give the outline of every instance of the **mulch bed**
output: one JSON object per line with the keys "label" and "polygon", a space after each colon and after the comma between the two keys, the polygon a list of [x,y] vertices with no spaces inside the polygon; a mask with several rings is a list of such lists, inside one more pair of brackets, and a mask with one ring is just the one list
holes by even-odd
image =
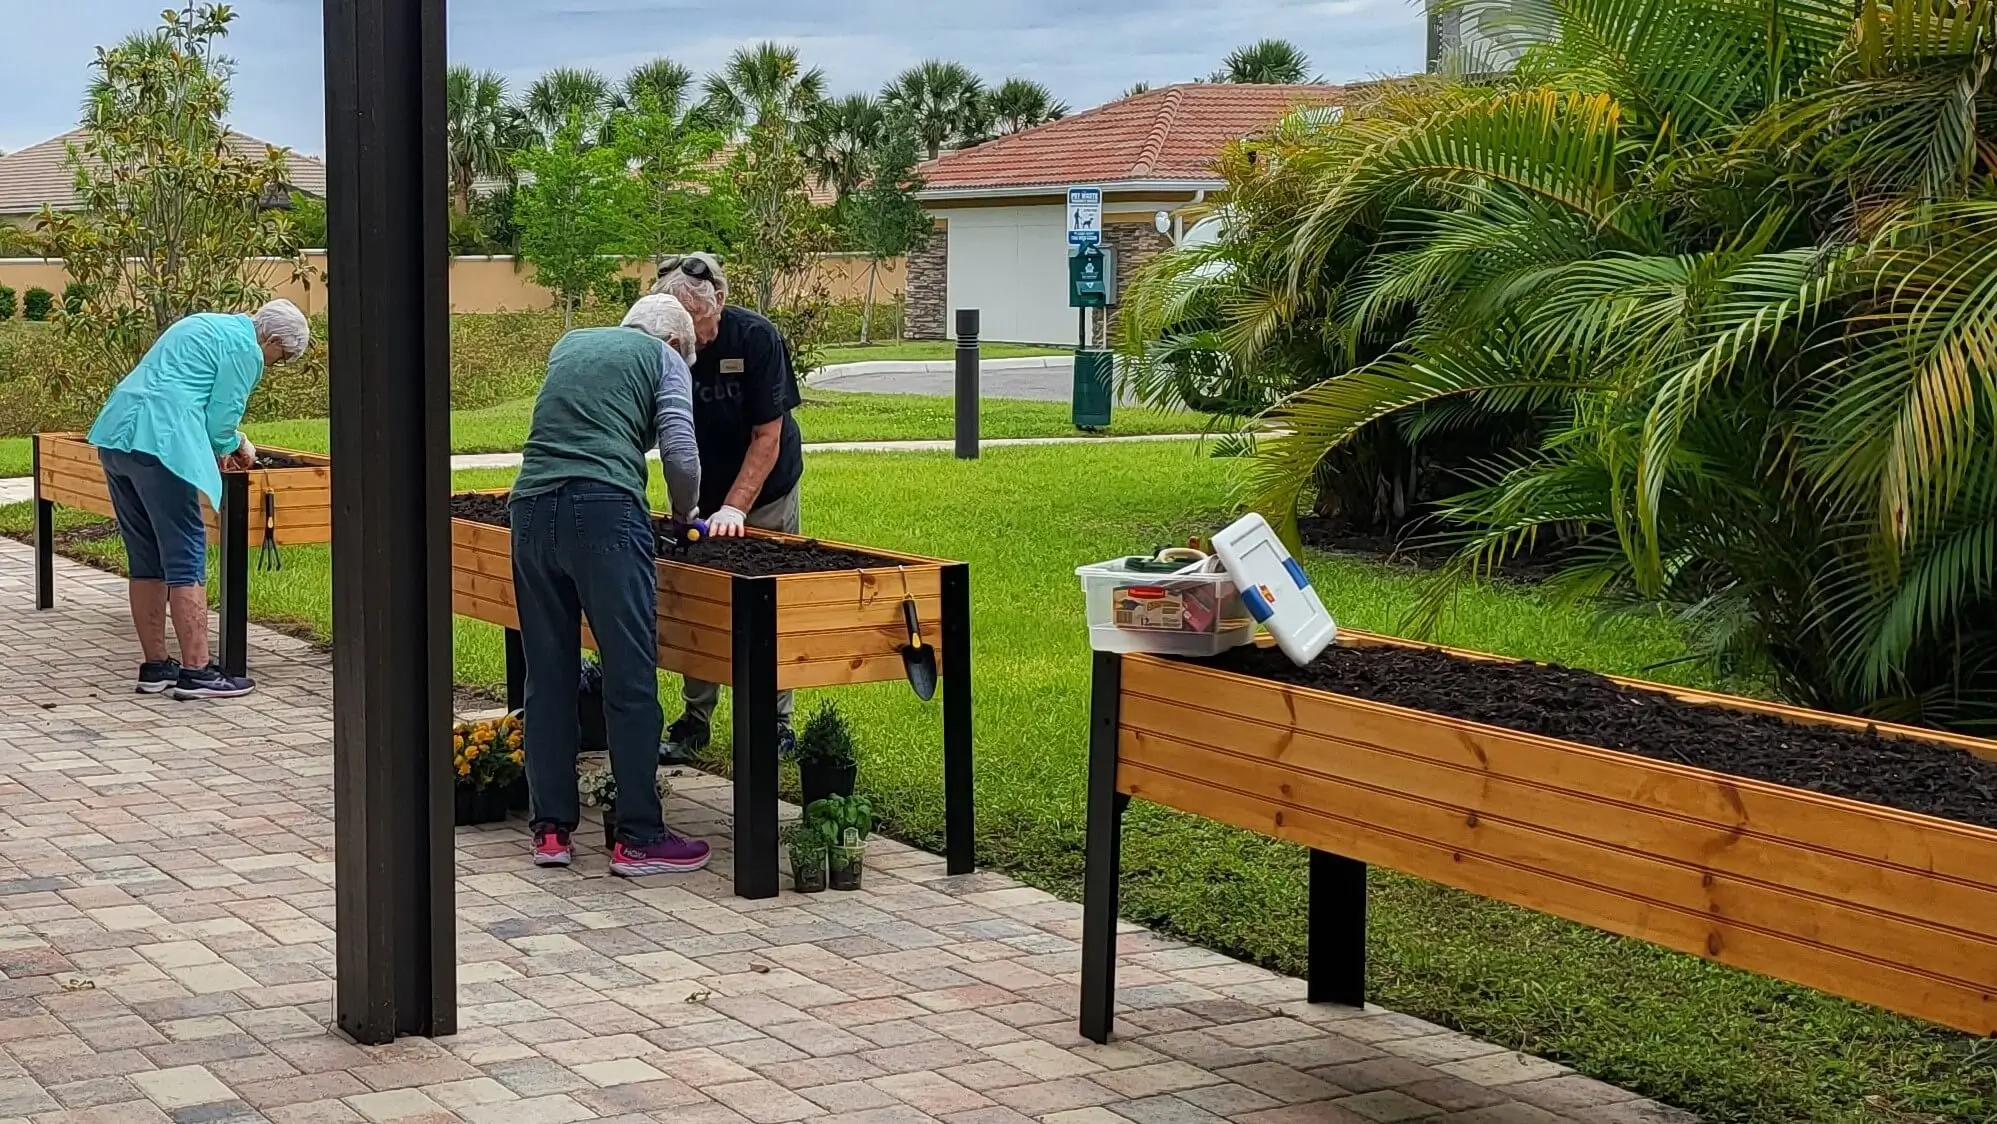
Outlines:
{"label": "mulch bed", "polygon": [[1302,669],[1275,650],[1240,648],[1202,664],[1240,674],[1438,714],[1997,829],[1997,764],[1956,748],[1881,736],[1873,731],[1795,724],[1773,716],[1684,702],[1658,692],[1624,687],[1594,673],[1544,663],[1472,661],[1433,649],[1333,647]]}
{"label": "mulch bed", "polygon": [[[853,571],[863,569],[892,568],[900,564],[893,560],[827,545],[811,540],[791,544],[756,538],[710,539],[681,548],[666,535],[666,520],[654,518],[655,552],[659,558],[746,576],[762,576]],[[505,495],[485,493],[455,494],[452,499],[452,517],[499,526],[510,526]]]}

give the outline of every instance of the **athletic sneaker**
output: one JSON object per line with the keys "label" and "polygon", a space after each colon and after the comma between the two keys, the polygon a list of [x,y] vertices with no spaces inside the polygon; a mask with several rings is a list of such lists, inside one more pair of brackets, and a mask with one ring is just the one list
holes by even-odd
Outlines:
{"label": "athletic sneaker", "polygon": [[683,838],[668,831],[660,840],[645,846],[635,846],[620,840],[614,847],[610,865],[613,873],[628,877],[670,873],[690,873],[705,868],[709,859],[709,845],[703,841]]}
{"label": "athletic sneaker", "polygon": [[777,729],[777,751],[779,759],[794,759],[797,746],[797,737],[791,725],[787,722],[780,722]]}
{"label": "athletic sneaker", "polygon": [[671,724],[659,749],[659,764],[663,766],[697,765],[702,751],[711,741],[711,731],[708,723],[684,714]]}
{"label": "athletic sneaker", "polygon": [[145,694],[156,694],[164,692],[175,686],[180,678],[181,666],[176,659],[168,658],[164,660],[141,663],[135,692]]}
{"label": "athletic sneaker", "polygon": [[535,826],[534,835],[533,862],[538,866],[547,867],[567,867],[572,863],[573,855],[570,834],[552,825]]}
{"label": "athletic sneaker", "polygon": [[182,668],[172,692],[174,698],[184,700],[231,698],[247,695],[254,689],[254,681],[246,677],[232,677],[224,675],[219,666],[211,663],[207,668],[197,669]]}

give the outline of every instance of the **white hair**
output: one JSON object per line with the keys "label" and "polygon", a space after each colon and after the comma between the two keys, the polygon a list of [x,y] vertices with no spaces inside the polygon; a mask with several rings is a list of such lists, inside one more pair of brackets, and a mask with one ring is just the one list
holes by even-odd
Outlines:
{"label": "white hair", "polygon": [[693,277],[679,270],[673,270],[659,280],[654,289],[654,294],[663,294],[675,297],[692,312],[692,305],[698,305],[703,308],[719,308],[720,302],[715,287],[711,282]]}
{"label": "white hair", "polygon": [[694,361],[696,334],[693,318],[679,299],[672,295],[652,294],[642,297],[630,307],[621,322],[622,327],[634,328],[674,346],[690,364]]}
{"label": "white hair", "polygon": [[266,303],[252,317],[257,340],[261,343],[276,343],[280,348],[283,363],[294,360],[304,353],[310,343],[311,334],[308,320],[298,307],[288,300],[279,298]]}

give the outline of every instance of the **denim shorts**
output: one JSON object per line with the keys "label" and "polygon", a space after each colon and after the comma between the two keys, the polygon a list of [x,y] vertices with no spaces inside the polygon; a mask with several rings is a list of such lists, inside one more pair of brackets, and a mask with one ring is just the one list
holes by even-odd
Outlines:
{"label": "denim shorts", "polygon": [[114,515],[126,551],[129,576],[134,580],[164,581],[169,587],[201,586],[205,581],[207,536],[198,489],[171,471],[154,456],[149,453],[99,449],[99,457],[109,489]]}

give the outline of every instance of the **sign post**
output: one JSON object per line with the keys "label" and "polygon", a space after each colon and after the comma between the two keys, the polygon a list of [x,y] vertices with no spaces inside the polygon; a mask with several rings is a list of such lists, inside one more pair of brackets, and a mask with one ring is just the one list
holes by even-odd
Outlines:
{"label": "sign post", "polygon": [[[1078,298],[1073,287],[1077,259],[1084,259],[1100,249],[1102,228],[1102,191],[1100,187],[1086,186],[1071,186],[1067,193],[1066,216],[1066,235],[1071,257],[1071,304],[1078,308],[1078,348],[1086,348],[1090,345],[1088,302]],[[1093,255],[1099,264],[1100,257],[1098,252]]]}
{"label": "sign post", "polygon": [[1066,206],[1070,304],[1078,310],[1078,342],[1073,371],[1072,421],[1079,429],[1096,430],[1109,426],[1112,396],[1111,357],[1107,352],[1090,349],[1090,309],[1108,307],[1110,281],[1102,235],[1103,195],[1101,187],[1075,186],[1068,188]]}

